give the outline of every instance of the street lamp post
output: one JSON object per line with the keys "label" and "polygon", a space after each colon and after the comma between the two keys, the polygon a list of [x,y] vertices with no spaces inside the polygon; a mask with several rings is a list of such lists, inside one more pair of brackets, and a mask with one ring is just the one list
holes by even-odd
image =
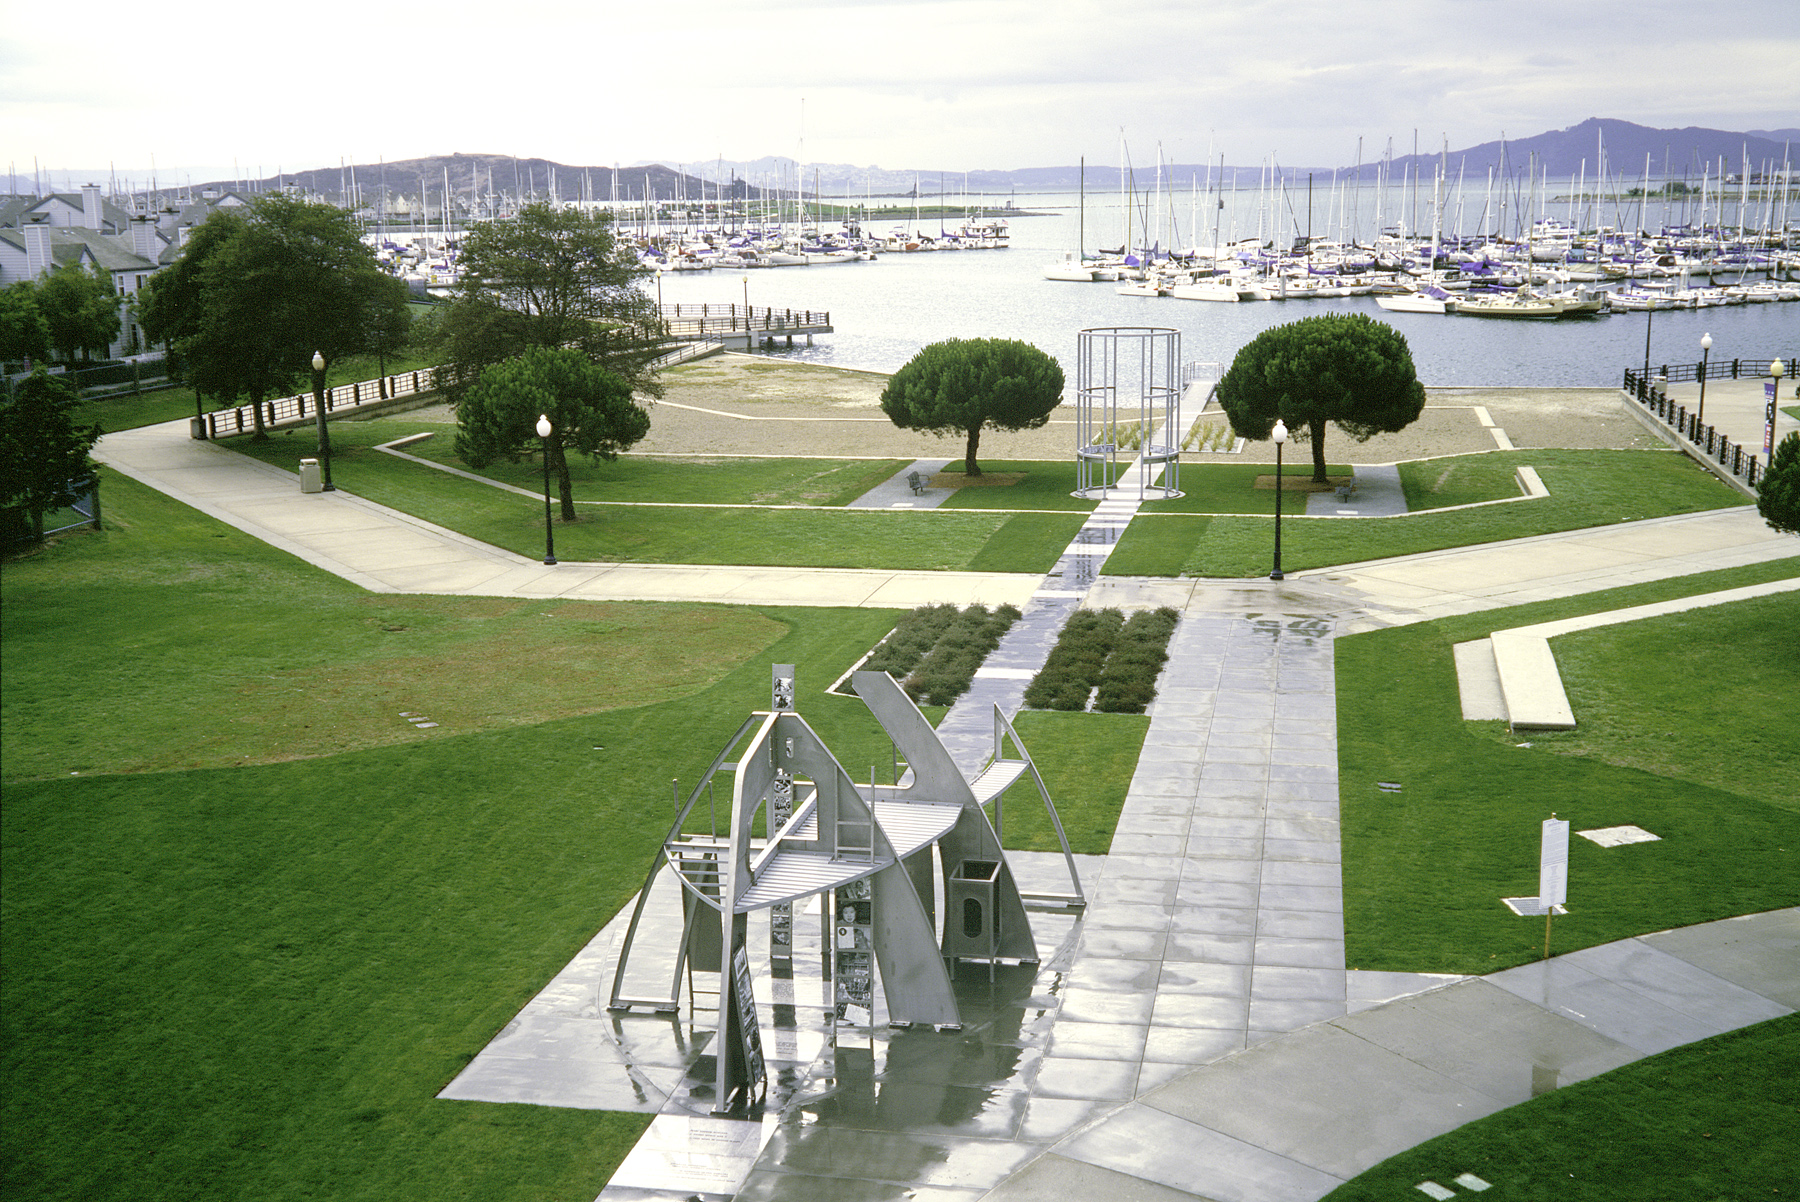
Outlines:
{"label": "street lamp post", "polygon": [[1288,429],[1278,417],[1272,431],[1272,435],[1277,451],[1276,496],[1273,569],[1269,578],[1276,581],[1284,580],[1281,564],[1282,465],[1282,452],[1289,435]]}
{"label": "street lamp post", "polygon": [[751,330],[751,312],[748,297],[748,274],[742,277],[744,297],[746,345],[745,349],[747,353],[753,349]]}
{"label": "street lamp post", "polygon": [[311,361],[313,376],[313,395],[318,438],[318,451],[322,465],[322,491],[335,491],[331,473],[330,444],[325,411],[325,374],[326,362],[321,352],[315,351]]}
{"label": "street lamp post", "polygon": [[1704,405],[1706,388],[1707,368],[1712,340],[1709,332],[1704,334],[1701,340],[1701,345],[1703,352],[1703,359],[1700,368],[1700,387],[1698,409],[1696,420],[1698,425],[1704,427]]}
{"label": "street lamp post", "polygon": [[536,431],[543,443],[544,483],[544,502],[546,541],[546,552],[543,564],[554,566],[557,562],[554,553],[552,514],[550,491],[549,442],[553,428],[547,415],[540,415],[536,425]]}
{"label": "street lamp post", "polygon": [[1771,392],[1766,408],[1765,425],[1764,458],[1766,463],[1772,459],[1774,447],[1774,434],[1780,394],[1781,381],[1784,375],[1784,365],[1781,359],[1776,358],[1771,361],[1770,371],[1773,381]]}

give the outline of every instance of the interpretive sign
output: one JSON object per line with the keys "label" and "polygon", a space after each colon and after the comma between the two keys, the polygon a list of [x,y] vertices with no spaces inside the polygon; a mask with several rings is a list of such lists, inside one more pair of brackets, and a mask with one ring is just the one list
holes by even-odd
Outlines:
{"label": "interpretive sign", "polygon": [[1566,901],[1570,822],[1553,817],[1542,823],[1539,900],[1548,914],[1553,908],[1565,905]]}
{"label": "interpretive sign", "polygon": [[734,949],[730,987],[732,995],[730,1011],[735,1020],[735,1039],[731,1041],[731,1054],[741,1060],[743,1084],[746,1100],[762,1097],[766,1090],[766,1072],[746,945],[741,942]]}

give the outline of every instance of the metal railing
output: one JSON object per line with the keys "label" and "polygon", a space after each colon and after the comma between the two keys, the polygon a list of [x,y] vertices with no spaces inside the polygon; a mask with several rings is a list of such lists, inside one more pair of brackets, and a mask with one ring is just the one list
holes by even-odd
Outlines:
{"label": "metal railing", "polygon": [[[1639,370],[1627,369],[1624,374],[1623,391],[1658,420],[1664,429],[1677,438],[1694,457],[1710,464],[1744,484],[1753,495],[1757,489],[1764,466],[1755,452],[1748,452],[1743,444],[1733,442],[1711,425],[1702,425],[1697,414],[1671,399],[1663,389],[1668,379],[1658,375],[1645,380]],[[1769,361],[1743,361],[1746,375],[1755,378],[1754,366],[1760,362],[1763,374],[1767,374]],[[1708,378],[1721,378],[1709,370]],[[1696,380],[1698,375],[1689,375],[1688,381]]]}
{"label": "metal railing", "polygon": [[[1660,365],[1651,372],[1649,380],[1640,382],[1639,387],[1644,388],[1659,378],[1671,383],[1697,383],[1701,378],[1702,367],[1707,380],[1745,378],[1754,379],[1768,376],[1773,359],[1736,359],[1728,361],[1684,363]],[[1628,382],[1636,379],[1641,373],[1628,369],[1625,374]],[[1793,363],[1792,357],[1787,357],[1783,362]]]}
{"label": "metal railing", "polygon": [[670,337],[680,339],[699,339],[749,333],[800,333],[828,328],[832,324],[829,312],[724,304],[664,304],[659,311]]}

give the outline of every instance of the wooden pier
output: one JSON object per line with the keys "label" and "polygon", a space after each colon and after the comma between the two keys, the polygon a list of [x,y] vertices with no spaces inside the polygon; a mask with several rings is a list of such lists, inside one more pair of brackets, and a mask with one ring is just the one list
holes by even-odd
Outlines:
{"label": "wooden pier", "polygon": [[814,334],[834,332],[829,312],[726,304],[688,304],[664,304],[659,309],[671,339],[676,341],[720,343],[728,349],[753,349],[756,345],[773,346],[779,338],[791,347],[796,336],[803,336],[810,346]]}

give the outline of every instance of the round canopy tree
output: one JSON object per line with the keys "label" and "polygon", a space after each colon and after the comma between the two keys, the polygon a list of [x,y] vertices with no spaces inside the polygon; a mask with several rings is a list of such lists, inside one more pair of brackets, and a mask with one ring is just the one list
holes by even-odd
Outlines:
{"label": "round canopy tree", "polygon": [[999,339],[952,339],[925,346],[892,377],[881,395],[880,406],[896,426],[944,435],[965,434],[965,472],[970,476],[981,475],[977,459],[981,429],[987,426],[1012,431],[1041,428],[1061,401],[1064,384],[1063,370],[1053,357],[1026,342]]}
{"label": "round canopy tree", "polygon": [[1426,399],[1405,339],[1395,329],[1361,314],[1325,314],[1266,330],[1239,351],[1216,391],[1236,435],[1253,440],[1267,440],[1277,419],[1283,420],[1298,442],[1312,442],[1314,481],[1327,484],[1324,447],[1326,423],[1333,422],[1357,441],[1405,428],[1421,415]]}
{"label": "round canopy tree", "polygon": [[630,385],[618,375],[592,362],[583,352],[568,348],[538,347],[486,368],[455,410],[459,426],[454,448],[461,459],[478,469],[500,458],[515,461],[541,444],[535,428],[539,415],[548,416],[554,429],[548,445],[549,469],[558,479],[563,521],[576,520],[572,486],[565,450],[571,447],[596,459],[610,460],[643,438],[651,426],[648,414],[634,399]]}

